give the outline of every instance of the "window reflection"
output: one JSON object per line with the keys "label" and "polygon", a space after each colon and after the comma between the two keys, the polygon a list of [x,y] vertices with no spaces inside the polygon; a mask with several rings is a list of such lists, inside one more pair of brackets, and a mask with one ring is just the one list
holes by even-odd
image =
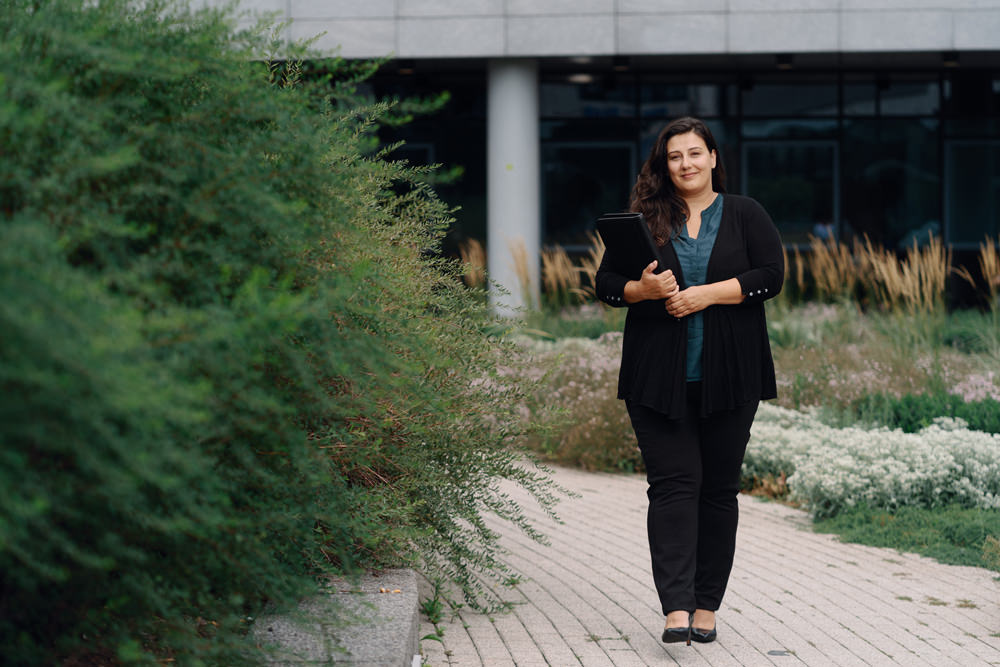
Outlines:
{"label": "window reflection", "polygon": [[483,158],[486,152],[486,89],[484,76],[474,73],[441,74],[431,80],[421,80],[416,90],[397,76],[369,80],[367,93],[376,99],[410,98],[417,92],[423,96],[432,96],[447,90],[451,97],[445,107],[431,116],[418,115],[409,123],[398,125],[383,125],[378,134],[385,144],[403,141],[404,145],[389,155],[389,159],[406,159],[415,164],[441,163],[446,168],[456,168],[456,180],[435,184],[435,190],[443,201],[455,208],[455,221],[449,230],[445,245],[450,252],[459,238],[486,239],[486,164]]}
{"label": "window reflection", "polygon": [[858,235],[865,234],[887,247],[906,248],[915,240],[923,243],[930,233],[941,235],[941,182],[939,169],[938,122],[932,119],[845,120],[843,132],[843,210],[845,229]]}
{"label": "window reflection", "polygon": [[584,250],[589,244],[587,234],[593,230],[595,219],[605,212],[622,211],[627,208],[629,192],[634,180],[635,147],[633,142],[548,142],[542,145],[543,241],[546,245],[558,244],[572,251]]}
{"label": "window reflection", "polygon": [[848,115],[863,115],[874,116],[877,111],[877,87],[873,75],[847,75],[843,87],[843,114]]}
{"label": "window reflection", "polygon": [[742,108],[744,116],[812,116],[823,115],[836,116],[838,112],[837,82],[831,79],[828,83],[757,83],[745,86],[742,96]]}
{"label": "window reflection", "polygon": [[836,119],[821,120],[801,119],[769,119],[763,120],[745,121],[742,125],[743,137],[749,139],[805,138],[836,138],[839,126]]}
{"label": "window reflection", "polygon": [[954,245],[975,247],[984,240],[985,235],[997,235],[1000,231],[1000,140],[986,142],[972,141],[951,141],[946,146],[946,191],[948,195],[947,211],[950,235],[949,240]]}
{"label": "window reflection", "polygon": [[725,86],[714,84],[698,84],[659,82],[643,82],[640,91],[640,116],[645,117],[659,117],[670,118],[683,116],[712,117],[722,115],[725,111],[727,99],[727,91]]}
{"label": "window reflection", "polygon": [[879,110],[882,115],[902,115],[906,116],[923,115],[933,115],[937,113],[940,107],[939,93],[940,89],[937,81],[895,81],[881,82],[879,94]]}
{"label": "window reflection", "polygon": [[589,74],[571,75],[584,83],[573,83],[568,77],[552,81],[543,81],[540,87],[540,112],[542,117],[559,118],[588,118],[631,117],[635,115],[635,86],[631,79]]}
{"label": "window reflection", "polygon": [[837,143],[832,141],[811,142],[805,141],[770,141],[766,142],[747,142],[744,146],[744,192],[756,199],[767,209],[778,228],[786,245],[807,245],[809,235],[825,238],[834,237],[837,218],[836,178],[837,168]]}

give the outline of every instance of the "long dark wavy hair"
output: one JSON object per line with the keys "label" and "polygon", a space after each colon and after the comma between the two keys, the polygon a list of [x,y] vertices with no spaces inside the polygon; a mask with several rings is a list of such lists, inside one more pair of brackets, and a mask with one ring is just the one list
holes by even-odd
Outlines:
{"label": "long dark wavy hair", "polygon": [[703,139],[709,151],[716,151],[716,166],[712,171],[712,187],[715,192],[725,193],[725,173],[720,152],[712,134],[703,121],[692,117],[682,117],[671,122],[661,131],[640,171],[636,182],[631,191],[629,211],[642,213],[650,227],[654,239],[658,245],[664,245],[684,222],[689,214],[687,205],[677,192],[670,177],[666,149],[668,141],[674,136],[694,132]]}

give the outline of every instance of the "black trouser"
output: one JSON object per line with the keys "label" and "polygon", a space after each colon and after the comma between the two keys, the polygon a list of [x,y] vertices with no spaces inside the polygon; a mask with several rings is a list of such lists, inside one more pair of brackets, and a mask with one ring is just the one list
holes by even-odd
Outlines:
{"label": "black trouser", "polygon": [[626,402],[647,472],[649,506],[647,524],[654,581],[665,615],[674,610],[718,609],[726,588],[734,557],[741,467],[758,403],[754,402],[730,411],[716,412],[704,418],[699,416],[699,383],[689,383],[686,415],[681,419],[671,419],[647,407]]}

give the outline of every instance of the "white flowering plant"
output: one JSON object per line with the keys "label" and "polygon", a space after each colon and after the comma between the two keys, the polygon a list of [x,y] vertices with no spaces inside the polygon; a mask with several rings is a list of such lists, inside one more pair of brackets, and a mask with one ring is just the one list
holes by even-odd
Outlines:
{"label": "white flowering plant", "polygon": [[790,501],[801,503],[817,518],[832,516],[845,509],[858,505],[893,510],[905,505],[934,508],[952,504],[981,508],[1000,508],[1000,435],[971,431],[961,419],[939,418],[930,426],[914,434],[883,428],[833,428],[822,423],[814,411],[798,412],[765,403],[758,412],[744,464],[744,478],[764,478],[768,475],[786,474]]}

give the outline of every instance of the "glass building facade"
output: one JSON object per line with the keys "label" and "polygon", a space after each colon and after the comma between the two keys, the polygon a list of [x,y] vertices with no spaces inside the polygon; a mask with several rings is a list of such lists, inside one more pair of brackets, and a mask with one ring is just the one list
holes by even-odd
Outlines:
{"label": "glass building facade", "polygon": [[[847,240],[865,235],[888,248],[904,249],[934,233],[960,253],[975,250],[985,237],[1000,235],[1000,62],[955,66],[944,55],[931,67],[924,60],[900,58],[889,66],[850,65],[783,68],[781,62],[728,62],[723,66],[680,67],[677,63],[637,63],[621,58],[542,61],[539,72],[542,243],[582,251],[598,214],[626,208],[631,186],[660,129],[671,119],[689,114],[706,120],[720,145],[730,191],[756,197],[771,214],[789,247],[807,245],[809,236]],[[371,82],[372,94],[410,96],[448,90],[452,100],[441,113],[418,120],[385,136],[408,142],[398,155],[414,161],[461,165],[465,172],[457,183],[439,188],[443,199],[459,207],[452,239],[485,238],[486,65],[474,62],[422,61],[416,72],[407,75],[389,67]]]}

